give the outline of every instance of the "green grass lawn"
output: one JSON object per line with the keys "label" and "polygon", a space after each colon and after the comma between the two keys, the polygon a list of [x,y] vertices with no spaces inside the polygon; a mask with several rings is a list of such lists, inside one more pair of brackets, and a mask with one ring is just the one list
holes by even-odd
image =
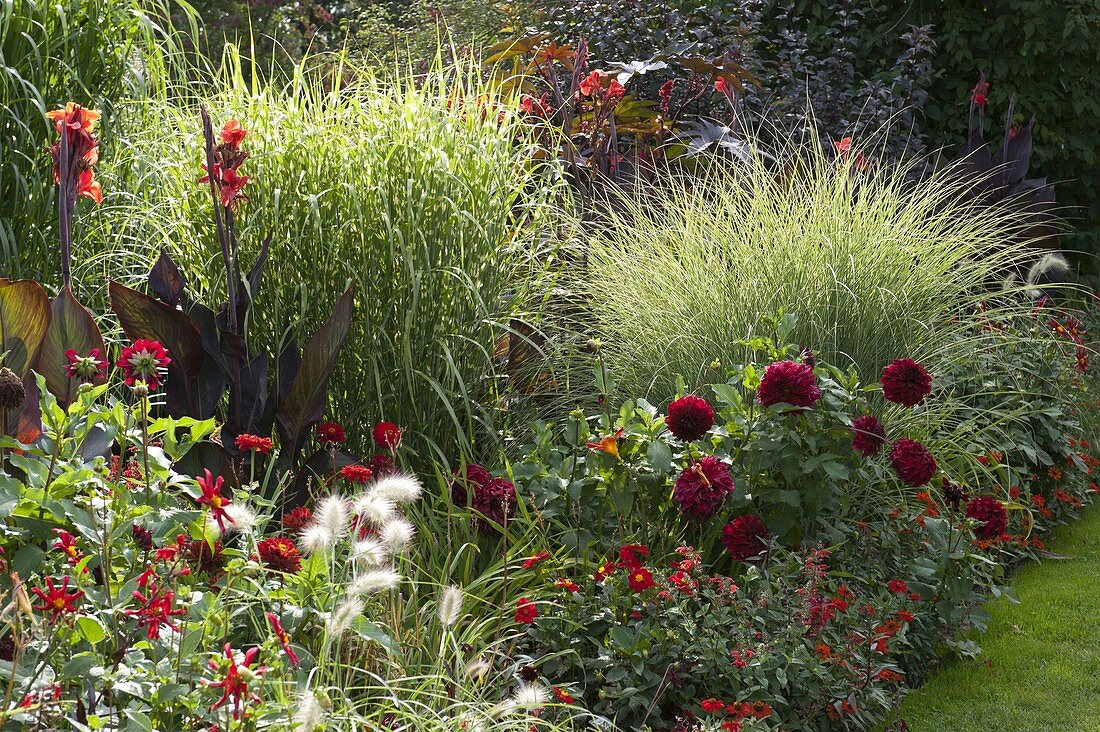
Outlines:
{"label": "green grass lawn", "polygon": [[912,732],[986,732],[1008,730],[1015,732],[1100,732],[1100,505],[1087,510],[1082,520],[1059,529],[1049,549],[1070,559],[1050,559],[1024,566],[1011,584],[1022,603],[1017,605],[1003,600],[988,603],[992,619],[987,633],[978,639],[984,651],[977,661],[956,661],[946,664],[925,686],[909,695],[901,710]]}

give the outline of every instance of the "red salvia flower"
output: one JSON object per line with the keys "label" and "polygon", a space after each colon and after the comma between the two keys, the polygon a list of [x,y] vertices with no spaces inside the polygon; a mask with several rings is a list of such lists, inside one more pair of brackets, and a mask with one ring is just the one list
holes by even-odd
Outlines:
{"label": "red salvia flower", "polygon": [[224,480],[222,476],[214,478],[209,469],[204,469],[205,476],[197,479],[202,495],[196,499],[196,502],[209,508],[214,519],[223,533],[226,531],[225,522],[227,521],[231,524],[235,523],[225,510],[226,506],[231,505],[231,501],[223,496],[221,492]]}
{"label": "red salvia flower", "polygon": [[341,469],[340,473],[342,477],[350,482],[361,483],[365,483],[371,479],[373,472],[371,469],[363,465],[354,464],[345,466]]}
{"label": "red salvia flower", "polygon": [[261,540],[257,545],[257,552],[264,565],[273,570],[286,573],[295,573],[301,569],[301,557],[297,546],[291,541],[282,537],[272,537]]}
{"label": "red salvia flower", "polygon": [[284,629],[278,616],[274,613],[269,611],[265,615],[277,639],[278,639],[292,666],[298,666],[299,662],[299,658],[291,646],[289,636]]}
{"label": "red salvia flower", "polygon": [[101,383],[106,380],[108,362],[102,358],[102,354],[98,348],[94,348],[85,356],[81,356],[73,349],[68,349],[65,353],[68,363],[66,367],[66,373],[69,378],[74,378],[83,383]]}
{"label": "red salvia flower", "polygon": [[272,439],[249,434],[242,434],[237,436],[236,441],[237,450],[243,451],[253,451],[264,454],[270,453],[273,448],[273,443]]}
{"label": "red salvia flower", "polygon": [[334,422],[322,422],[317,426],[316,431],[317,440],[322,444],[327,445],[343,444],[346,440],[345,432],[342,426]]}
{"label": "red salvia flower", "polygon": [[128,615],[136,619],[138,627],[145,626],[147,638],[152,641],[158,639],[162,627],[166,626],[174,631],[179,632],[180,628],[171,618],[187,614],[185,609],[174,607],[175,595],[172,590],[160,591],[154,583],[150,583],[147,595],[137,590],[133,591],[132,595],[140,604],[139,608],[123,611]]}
{"label": "red salvia flower", "polygon": [[515,612],[515,622],[522,624],[532,624],[539,614],[536,604],[527,598],[520,598],[517,603],[517,608]]}
{"label": "red salvia flower", "polygon": [[373,441],[380,447],[386,449],[395,450],[400,446],[402,433],[399,427],[391,422],[381,421],[374,428],[372,434]]}
{"label": "red salvia flower", "polygon": [[36,610],[50,613],[50,622],[54,623],[64,615],[75,612],[75,602],[83,596],[84,592],[78,588],[69,593],[68,588],[71,578],[66,575],[59,586],[55,584],[52,577],[45,577],[46,589],[32,588],[32,593],[36,594],[44,603],[33,607]]}
{"label": "red salvia flower", "polygon": [[156,340],[137,339],[129,346],[123,349],[116,364],[124,373],[126,385],[133,386],[138,382],[144,382],[152,392],[161,386],[161,373],[171,362],[168,351]]}
{"label": "red salvia flower", "polygon": [[[259,653],[259,648],[252,648],[245,653],[240,664],[230,644],[226,643],[224,647],[224,661],[228,661],[224,677],[217,681],[204,681],[204,685],[222,690],[222,695],[211,707],[211,711],[215,711],[231,701],[233,705],[233,719],[240,719],[245,702],[258,703],[262,701],[258,694],[251,690],[249,684],[268,670],[264,666],[252,668]],[[212,670],[220,671],[223,664],[212,658],[208,665]]]}

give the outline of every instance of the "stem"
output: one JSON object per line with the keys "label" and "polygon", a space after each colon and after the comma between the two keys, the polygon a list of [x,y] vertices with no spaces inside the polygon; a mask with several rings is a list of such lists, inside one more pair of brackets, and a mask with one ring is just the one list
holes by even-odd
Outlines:
{"label": "stem", "polygon": [[222,217],[216,172],[217,158],[216,160],[213,133],[210,118],[204,106],[200,107],[205,145],[208,179],[214,206],[214,217],[226,274],[229,323],[232,332],[237,334],[236,284],[234,280],[233,258],[229,236]]}
{"label": "stem", "polygon": [[143,468],[143,476],[145,484],[145,492],[147,497],[151,499],[151,491],[149,474],[148,451],[148,423],[147,416],[148,395],[141,397],[141,418],[142,440]]}
{"label": "stem", "polygon": [[59,142],[59,154],[58,171],[60,179],[58,207],[59,217],[59,234],[61,249],[62,281],[63,289],[71,289],[71,234],[73,206],[75,197],[73,188],[74,166],[71,159],[72,155],[70,136],[68,129],[62,124],[61,138]]}

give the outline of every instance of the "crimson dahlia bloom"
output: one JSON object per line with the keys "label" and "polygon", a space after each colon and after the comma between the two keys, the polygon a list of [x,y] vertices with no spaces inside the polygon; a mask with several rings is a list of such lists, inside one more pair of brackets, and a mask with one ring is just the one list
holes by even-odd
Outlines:
{"label": "crimson dahlia bloom", "polygon": [[750,514],[737,517],[723,528],[721,540],[727,551],[735,561],[745,562],[763,555],[767,550],[767,543],[771,536],[763,520],[758,515]]}
{"label": "crimson dahlia bloom", "polygon": [[380,421],[374,428],[372,434],[373,441],[380,447],[386,449],[395,450],[400,446],[402,433],[399,427],[395,423],[384,421]]}
{"label": "crimson dahlia bloom", "polygon": [[705,521],[716,513],[729,495],[734,492],[734,482],[730,474],[728,466],[715,456],[707,456],[683,470],[674,487],[673,498],[679,505],[682,514],[699,521]]}
{"label": "crimson dahlia bloom", "polygon": [[995,498],[987,496],[978,496],[968,501],[965,516],[980,523],[974,530],[976,536],[983,540],[991,540],[1000,537],[1005,531],[1007,527],[1007,512],[1002,503]]}
{"label": "crimson dahlia bloom", "polygon": [[938,466],[932,454],[919,442],[906,438],[901,438],[893,443],[890,452],[890,458],[891,464],[903,482],[916,487],[922,486],[930,482],[937,472]]}
{"label": "crimson dahlia bloom", "polygon": [[66,367],[66,373],[69,378],[75,378],[81,383],[103,383],[106,379],[108,362],[102,358],[102,354],[98,348],[94,348],[85,356],[81,356],[73,349],[68,349],[65,353],[68,363]]}
{"label": "crimson dahlia bloom", "polygon": [[133,386],[139,382],[144,382],[151,392],[159,388],[161,381],[161,372],[172,362],[168,352],[157,340],[137,339],[129,346],[123,349],[116,364],[123,372],[126,385]]}
{"label": "crimson dahlia bloom", "polygon": [[922,402],[931,392],[931,376],[923,365],[910,359],[897,359],[883,369],[881,381],[884,396],[888,401],[908,407],[912,407]]}
{"label": "crimson dahlia bloom", "polygon": [[286,573],[295,573],[301,569],[301,555],[296,545],[291,541],[282,537],[270,537],[259,541],[257,545],[257,552],[262,563],[267,567],[275,571]]}
{"label": "crimson dahlia bloom", "polygon": [[864,415],[853,420],[852,425],[853,438],[852,443],[853,449],[864,457],[869,457],[879,454],[886,441],[885,429],[878,418],[873,415]]}
{"label": "crimson dahlia bloom", "polygon": [[699,439],[704,436],[714,423],[714,410],[705,399],[692,395],[687,395],[670,403],[665,421],[671,433],[678,439],[684,442],[689,442]]}
{"label": "crimson dahlia bloom", "polygon": [[138,627],[145,627],[148,640],[152,641],[159,639],[161,628],[165,626],[178,633],[181,629],[171,618],[187,614],[184,609],[174,607],[175,596],[173,591],[169,590],[160,593],[155,585],[151,585],[148,597],[136,589],[131,595],[141,604],[137,610],[127,610],[123,613],[136,619]]}
{"label": "crimson dahlia bloom", "polygon": [[474,517],[472,524],[480,533],[491,535],[498,533],[497,525],[504,525],[505,521],[513,515],[516,505],[515,487],[512,483],[501,478],[493,478],[487,470],[475,463],[465,467],[465,477],[460,477],[457,473],[451,487],[452,502],[458,506],[469,506],[484,518]]}
{"label": "crimson dahlia bloom", "polygon": [[343,444],[346,440],[346,435],[342,426],[334,422],[322,422],[317,426],[316,431],[317,440],[322,444],[327,445]]}
{"label": "crimson dahlia bloom", "polygon": [[763,377],[757,391],[758,402],[766,408],[778,404],[789,404],[796,407],[812,407],[821,396],[821,390],[817,387],[812,367],[806,364],[787,360],[773,363],[767,366]]}
{"label": "crimson dahlia bloom", "polygon": [[303,506],[294,509],[285,515],[282,519],[283,528],[287,531],[292,533],[300,531],[312,521],[312,511],[307,507]]}
{"label": "crimson dahlia bloom", "polygon": [[223,476],[214,477],[208,469],[204,469],[205,476],[197,479],[202,495],[196,499],[196,502],[209,508],[213,518],[222,532],[226,532],[225,521],[231,524],[235,523],[224,508],[231,505],[232,501],[224,497],[221,492],[224,481]]}

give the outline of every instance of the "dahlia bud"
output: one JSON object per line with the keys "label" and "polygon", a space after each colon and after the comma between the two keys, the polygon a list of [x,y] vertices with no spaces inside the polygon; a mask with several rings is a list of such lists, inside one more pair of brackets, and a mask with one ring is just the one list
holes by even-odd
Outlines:
{"label": "dahlia bud", "polygon": [[149,392],[148,386],[144,383],[137,383],[133,388],[133,392],[135,396],[139,399],[143,399],[148,396]]}
{"label": "dahlia bud", "polygon": [[0,408],[5,409],[19,409],[23,404],[26,398],[26,391],[22,381],[13,371],[6,367],[0,368]]}
{"label": "dahlia bud", "polygon": [[585,346],[585,350],[590,353],[594,354],[599,353],[601,345],[601,341],[598,339],[589,339]]}

